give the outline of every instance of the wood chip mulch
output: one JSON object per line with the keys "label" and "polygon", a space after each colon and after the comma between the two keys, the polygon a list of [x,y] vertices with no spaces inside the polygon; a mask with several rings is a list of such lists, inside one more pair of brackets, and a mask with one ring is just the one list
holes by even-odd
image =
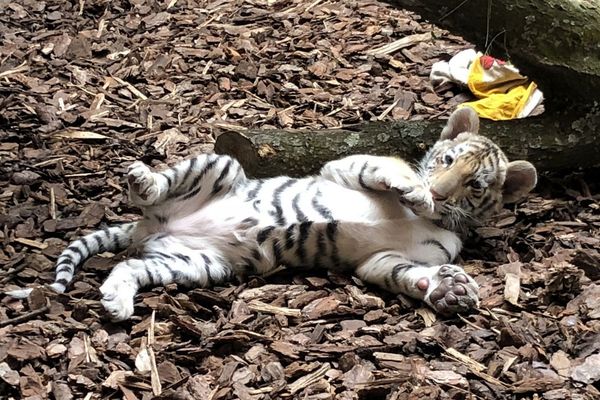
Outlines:
{"label": "wood chip mulch", "polygon": [[[414,301],[365,286],[354,278],[315,271],[295,275],[288,271],[213,290],[183,290],[173,286],[145,291],[137,297],[135,318],[115,325],[105,318],[97,289],[115,261],[106,253],[87,262],[68,294],[57,295],[38,288],[26,302],[0,296],[0,398],[15,399],[333,399],[600,399],[600,184],[589,175],[581,174],[562,180],[544,178],[528,201],[506,210],[466,242],[462,261],[481,286],[482,303],[478,311],[444,320]],[[418,17],[374,1],[280,0],[60,1],[0,0],[0,290],[53,281],[54,261],[70,240],[99,227],[133,220],[138,212],[128,204],[123,176],[129,163],[138,158],[155,165],[171,164],[190,154],[210,150],[216,131],[223,128],[334,128],[363,121],[438,118],[469,97],[462,89],[450,86],[433,89],[427,78],[431,64],[470,46],[458,37],[419,21]]]}

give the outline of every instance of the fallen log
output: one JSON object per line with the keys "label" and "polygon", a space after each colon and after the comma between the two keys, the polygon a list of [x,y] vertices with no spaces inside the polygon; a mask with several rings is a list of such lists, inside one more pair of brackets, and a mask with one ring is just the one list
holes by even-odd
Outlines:
{"label": "fallen log", "polygon": [[535,81],[544,93],[547,105],[561,106],[576,103],[584,105],[599,100],[600,85],[600,3],[595,0],[566,1],[562,0],[525,0],[517,2],[510,0],[466,1],[462,0],[383,0],[395,6],[414,12],[429,21],[463,37],[476,45],[480,51],[490,50],[492,55],[511,60],[522,72]]}
{"label": "fallen log", "polygon": [[[231,155],[240,161],[249,176],[262,177],[281,175],[301,176],[318,172],[321,166],[328,161],[352,154],[365,153],[379,155],[396,155],[411,161],[419,159],[427,148],[437,140],[446,121],[441,120],[403,121],[384,123],[366,123],[343,129],[311,131],[305,130],[271,130],[225,131],[217,136],[215,147],[217,153]],[[502,122],[481,120],[480,133],[494,140],[506,153],[509,159],[527,159],[541,171],[573,170],[600,167],[600,112],[594,111],[580,116],[556,114]]]}

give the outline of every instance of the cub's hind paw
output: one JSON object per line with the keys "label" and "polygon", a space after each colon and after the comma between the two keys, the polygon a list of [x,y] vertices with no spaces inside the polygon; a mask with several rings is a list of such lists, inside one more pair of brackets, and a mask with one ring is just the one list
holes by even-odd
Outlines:
{"label": "cub's hind paw", "polygon": [[131,199],[136,205],[151,205],[157,201],[160,193],[154,174],[147,165],[140,161],[137,161],[130,165],[127,178],[129,187],[129,191]]}
{"label": "cub's hind paw", "polygon": [[440,266],[438,270],[431,279],[429,283],[429,292],[425,297],[425,302],[437,312],[442,315],[451,315],[460,312],[465,312],[477,306],[479,302],[478,287],[477,283],[459,266],[447,264]]}

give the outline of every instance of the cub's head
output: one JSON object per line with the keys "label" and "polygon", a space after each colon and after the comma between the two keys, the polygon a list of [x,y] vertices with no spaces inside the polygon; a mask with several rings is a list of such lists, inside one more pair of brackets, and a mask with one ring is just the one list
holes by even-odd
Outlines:
{"label": "cub's head", "polygon": [[465,107],[455,111],[450,117],[438,140],[421,162],[422,173],[428,183],[435,202],[435,214],[453,229],[467,223],[481,221],[497,212],[503,204],[517,201],[525,196],[535,187],[537,180],[536,168],[530,163],[522,160],[509,162],[502,150],[489,139],[478,134],[479,126],[479,118],[473,109]]}

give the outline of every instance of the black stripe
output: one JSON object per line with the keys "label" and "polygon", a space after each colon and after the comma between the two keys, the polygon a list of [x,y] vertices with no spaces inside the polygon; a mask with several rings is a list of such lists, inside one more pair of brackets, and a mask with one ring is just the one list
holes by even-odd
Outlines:
{"label": "black stripe", "polygon": [[151,253],[147,253],[143,255],[144,260],[149,260],[154,261],[161,260],[165,259],[163,257],[157,254]]}
{"label": "black stripe", "polygon": [[158,241],[159,240],[161,240],[169,236],[169,233],[160,233],[156,235],[154,239]]}
{"label": "black stripe", "polygon": [[331,246],[331,251],[330,258],[335,269],[341,265],[341,260],[339,256],[339,251],[337,245],[336,238],[338,226],[338,221],[334,221],[327,223],[326,232],[327,237],[330,242]]}
{"label": "black stripe", "polygon": [[467,203],[471,208],[471,209],[475,209],[475,206],[471,200],[467,197],[465,197],[465,200]]}
{"label": "black stripe", "polygon": [[203,254],[201,255],[204,261],[204,267],[207,275],[207,279],[210,286],[212,287],[216,284],[211,274],[210,269],[211,264],[212,266],[212,262],[211,260],[207,255]]}
{"label": "black stripe", "polygon": [[245,226],[245,228],[250,228],[254,226],[258,225],[259,221],[255,218],[249,217],[242,220],[242,222]]}
{"label": "black stripe", "polygon": [[[168,272],[170,276],[169,282],[173,282],[175,278],[176,273],[175,272],[167,263],[161,263],[161,266],[165,268]],[[168,283],[163,280],[161,283],[164,285]]]}
{"label": "black stripe", "polygon": [[275,228],[275,226],[268,226],[259,231],[257,235],[257,240],[258,244],[262,244],[268,237]]}
{"label": "black stripe", "polygon": [[422,244],[431,245],[432,245],[440,249],[444,254],[446,257],[448,263],[452,260],[452,256],[448,250],[438,241],[434,239],[429,239],[431,240],[427,240]]}
{"label": "black stripe", "polygon": [[296,225],[293,224],[288,226],[285,233],[285,248],[286,250],[290,250],[294,245],[293,234],[294,228],[295,230]]}
{"label": "black stripe", "polygon": [[92,253],[90,249],[89,244],[86,238],[84,237],[80,238],[80,240],[81,243],[85,249],[87,254],[86,255],[87,258]]}
{"label": "black stripe", "polygon": [[123,247],[121,243],[121,237],[118,232],[116,232],[112,235],[113,241],[113,242],[117,248],[119,248]]}
{"label": "black stripe", "polygon": [[399,276],[402,271],[408,269],[410,269],[416,265],[405,263],[401,263],[396,265],[395,265],[392,270],[392,278],[395,283],[399,286],[400,284]]}
{"label": "black stripe", "polygon": [[255,247],[252,251],[252,257],[258,261],[260,261],[262,257],[261,256],[260,251],[256,248]]}
{"label": "black stripe", "polygon": [[496,149],[492,149],[490,152],[490,156],[492,167],[493,169],[497,169],[499,162],[498,150]]}
{"label": "black stripe", "polygon": [[[114,238],[113,238],[109,228],[108,227],[104,227],[103,229],[102,227],[102,231],[105,235],[106,239],[110,245],[111,244],[112,244],[114,240]],[[106,250],[106,247],[105,248]]]}
{"label": "black stripe", "polygon": [[151,254],[155,254],[163,258],[169,259],[167,260],[173,259],[173,256],[170,254],[164,253],[161,251],[153,251],[149,253]]}
{"label": "black stripe", "polygon": [[263,180],[256,180],[256,185],[252,190],[248,192],[246,201],[250,201],[252,200],[256,197],[264,182]]}
{"label": "black stripe", "polygon": [[67,262],[73,264],[75,264],[73,257],[69,254],[64,254],[64,251],[59,257],[57,261],[57,265],[62,264]]}
{"label": "black stripe", "polygon": [[68,246],[66,250],[69,250],[79,255],[80,257],[80,261],[79,259],[78,263],[82,261],[84,258],[83,254],[79,248],[75,246],[77,245],[75,243],[69,246]]}
{"label": "black stripe", "polygon": [[146,274],[146,276],[150,286],[157,286],[153,275],[150,270],[146,264],[144,264],[144,270]]}
{"label": "black stripe", "polygon": [[324,218],[327,220],[333,220],[333,216],[331,212],[328,208],[323,205],[319,203],[319,199],[322,194],[321,193],[318,189],[315,195],[312,200],[312,205],[317,212]]}
{"label": "black stripe", "polygon": [[323,268],[323,266],[321,262],[321,260],[325,254],[326,251],[325,234],[323,231],[319,231],[317,234],[316,242],[317,246],[317,250],[314,259],[314,266],[317,268]]}
{"label": "black stripe", "polygon": [[162,275],[158,269],[165,269],[170,273],[171,281],[173,277],[173,273],[170,267],[161,259],[152,259],[153,266],[146,264],[146,269],[152,277],[152,285],[155,285],[155,274],[150,271],[151,267],[155,267],[153,269],[158,279],[158,284],[162,285],[166,284],[166,281],[162,279]]}
{"label": "black stripe", "polygon": [[193,157],[189,162],[188,168],[187,169],[182,180],[181,185],[185,185],[195,167],[198,160],[198,158],[197,157]]}
{"label": "black stripe", "polygon": [[106,249],[104,245],[103,240],[100,234],[100,232],[93,234],[93,237],[97,244],[98,249],[98,253],[101,253],[106,251]]}
{"label": "black stripe", "polygon": [[246,264],[242,265],[242,268],[247,272],[254,272],[256,271],[256,267],[253,261],[246,257],[242,257],[242,261]]}
{"label": "black stripe", "polygon": [[[214,159],[206,164],[202,170],[194,179],[192,185],[189,186],[187,193],[183,193],[177,192],[174,196],[181,200],[186,200],[195,196],[201,191],[202,187],[201,181],[208,172],[217,164],[218,158]],[[190,191],[188,190],[194,188],[194,189]]]}
{"label": "black stripe", "polygon": [[338,226],[338,221],[332,221],[327,223],[326,230],[327,238],[331,241],[335,241],[335,237],[337,232]]}
{"label": "black stripe", "polygon": [[72,266],[66,264],[62,264],[56,267],[55,274],[58,274],[63,272],[67,272],[71,274],[73,273],[73,269]]}
{"label": "black stripe", "polygon": [[401,254],[390,253],[386,253],[378,258],[375,262],[379,262],[389,258],[400,258],[404,259],[404,256],[400,255]]}
{"label": "black stripe", "polygon": [[164,172],[160,174],[167,179],[168,184],[168,188],[171,188],[173,184],[173,179],[166,173]]}
{"label": "black stripe", "polygon": [[298,181],[295,179],[288,179],[288,180],[275,189],[273,193],[273,198],[272,205],[275,211],[274,210],[275,223],[280,226],[285,225],[286,221],[283,215],[283,210],[281,204],[281,196],[284,191]]}
{"label": "black stripe", "polygon": [[174,257],[179,259],[183,261],[188,264],[191,262],[191,258],[189,256],[179,253],[173,253],[173,255]]}
{"label": "black stripe", "polygon": [[69,282],[67,279],[62,278],[61,279],[57,279],[54,283],[60,284],[61,285],[65,287],[65,289]]}
{"label": "black stripe", "polygon": [[484,214],[497,204],[494,200],[493,196],[487,192],[488,196],[488,197],[484,199],[484,200],[480,206],[478,212],[479,210],[479,214]]}
{"label": "black stripe", "polygon": [[141,287],[147,286],[141,281],[141,277],[140,276],[136,274],[135,277],[136,283],[138,287],[139,288],[143,288]]}
{"label": "black stripe", "polygon": [[276,267],[282,264],[283,260],[281,246],[279,240],[280,239],[274,239],[273,242],[272,247],[276,265]]}
{"label": "black stripe", "polygon": [[299,231],[298,244],[297,248],[296,253],[300,260],[302,264],[306,264],[306,243],[309,237],[309,232],[311,227],[313,223],[312,221],[305,221],[300,224]]}
{"label": "black stripe", "polygon": [[391,282],[390,276],[386,274],[384,277],[384,285],[389,289],[393,289]]}
{"label": "black stripe", "polygon": [[370,190],[372,189],[368,186],[366,184],[364,180],[364,174],[368,166],[368,162],[365,162],[361,168],[361,169],[358,176],[358,181],[360,186],[365,189]]}
{"label": "black stripe", "polygon": [[296,214],[296,218],[298,222],[302,222],[307,220],[306,216],[302,211],[299,206],[299,203],[301,192],[297,194],[296,195],[292,202],[292,207],[294,211]]}
{"label": "black stripe", "polygon": [[[170,170],[173,172],[173,183],[176,184],[177,184],[179,176],[179,171],[176,165],[175,167]],[[169,190],[174,189],[174,187],[170,185]]]}
{"label": "black stripe", "polygon": [[217,178],[213,184],[213,189],[212,187],[211,195],[213,195],[219,192],[223,187],[221,183],[225,177],[229,172],[231,166],[233,162],[231,158],[227,160],[226,164],[220,174]]}

